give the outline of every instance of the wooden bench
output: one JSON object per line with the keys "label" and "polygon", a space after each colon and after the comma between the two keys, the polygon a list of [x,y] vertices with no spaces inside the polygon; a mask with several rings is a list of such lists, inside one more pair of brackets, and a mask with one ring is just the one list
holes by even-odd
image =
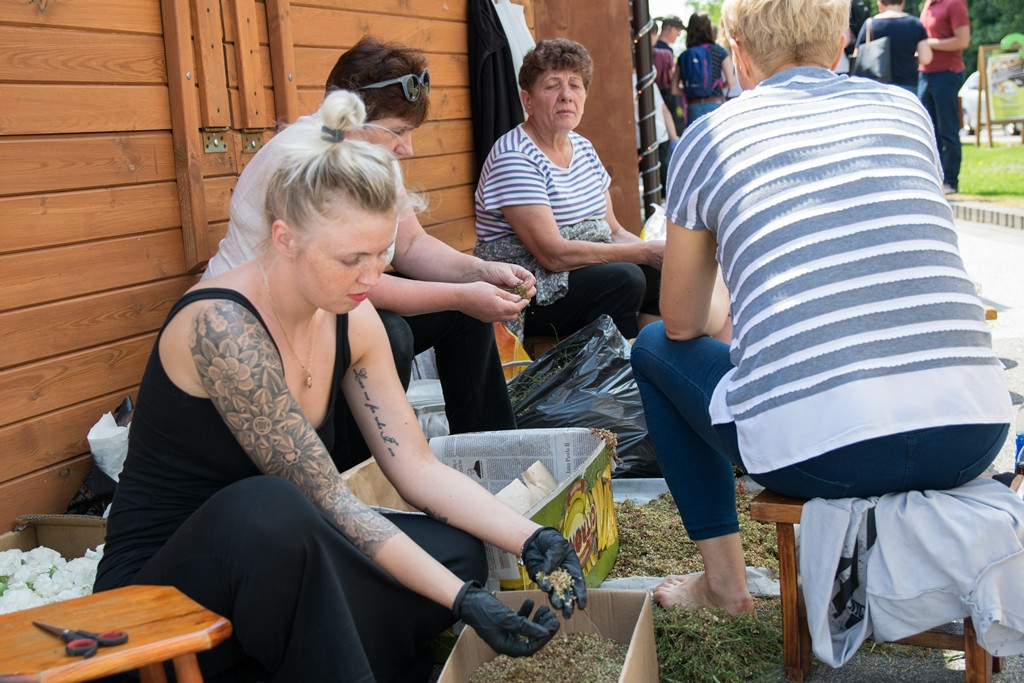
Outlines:
{"label": "wooden bench", "polygon": [[[198,683],[203,681],[196,658],[197,652],[211,649],[231,635],[232,627],[228,620],[202,607],[175,588],[166,586],[129,586],[0,616],[0,683],[78,683],[138,669],[142,683],[166,683],[164,661],[172,661],[178,683]],[[91,657],[70,656],[65,653],[65,643],[60,638],[33,625],[33,620],[66,628],[96,632],[119,630],[128,632],[128,641],[121,645],[101,648]]]}
{"label": "wooden bench", "polygon": [[[785,675],[788,682],[802,683],[811,670],[811,642],[803,599],[798,583],[798,569],[794,525],[799,523],[804,499],[790,498],[764,489],[751,501],[750,510],[752,518],[761,522],[774,522],[777,529]],[[978,644],[972,621],[969,617],[964,619],[962,631],[955,625],[947,625],[898,641],[900,643],[932,648],[964,651],[967,683],[991,683],[993,672],[999,672],[1001,659],[993,657]]]}

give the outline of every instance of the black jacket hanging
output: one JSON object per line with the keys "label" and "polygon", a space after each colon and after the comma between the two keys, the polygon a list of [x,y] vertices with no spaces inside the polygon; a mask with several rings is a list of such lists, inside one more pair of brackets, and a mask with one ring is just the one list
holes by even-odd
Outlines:
{"label": "black jacket hanging", "polygon": [[478,176],[495,141],[523,121],[523,112],[519,97],[519,90],[509,43],[492,0],[471,0],[469,4],[469,35],[468,56],[470,68],[470,96],[472,111],[473,134]]}

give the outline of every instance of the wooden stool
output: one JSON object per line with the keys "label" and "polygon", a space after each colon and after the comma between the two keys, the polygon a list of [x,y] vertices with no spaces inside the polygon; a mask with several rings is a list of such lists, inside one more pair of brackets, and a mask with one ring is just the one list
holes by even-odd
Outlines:
{"label": "wooden stool", "polygon": [[[801,683],[811,671],[811,643],[803,597],[798,587],[798,569],[794,525],[800,523],[802,507],[807,500],[787,497],[765,489],[752,500],[749,510],[753,519],[763,522],[774,522],[777,528],[785,675],[788,682]],[[978,644],[972,621],[969,617],[964,619],[962,633],[952,624],[939,627],[896,642],[930,648],[964,651],[965,655],[966,683],[991,683],[992,673],[1000,670],[1001,658],[994,658]]]}
{"label": "wooden stool", "polygon": [[[197,683],[203,680],[194,654],[212,648],[232,634],[232,626],[228,620],[204,608],[172,586],[128,586],[121,588],[0,616],[0,683],[74,683],[138,669],[143,683],[166,683],[163,661],[172,660],[178,683]],[[60,638],[33,625],[33,620],[66,628],[96,632],[120,630],[128,632],[128,641],[122,645],[99,648],[96,654],[86,659],[65,654],[65,643]]]}

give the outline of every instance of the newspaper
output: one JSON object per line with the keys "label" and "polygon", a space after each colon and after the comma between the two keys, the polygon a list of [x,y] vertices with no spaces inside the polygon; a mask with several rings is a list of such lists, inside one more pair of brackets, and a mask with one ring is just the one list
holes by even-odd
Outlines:
{"label": "newspaper", "polygon": [[559,482],[563,481],[579,467],[598,445],[601,439],[586,428],[546,428],[472,433],[434,437],[429,440],[431,451],[445,464],[467,474],[478,481],[495,495],[538,462]]}

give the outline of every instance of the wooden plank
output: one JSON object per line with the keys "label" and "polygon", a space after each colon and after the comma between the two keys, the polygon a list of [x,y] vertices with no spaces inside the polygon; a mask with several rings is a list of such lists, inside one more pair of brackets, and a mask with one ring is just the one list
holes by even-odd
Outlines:
{"label": "wooden plank", "polygon": [[[226,58],[227,80],[227,88],[237,90],[239,86],[238,70],[236,57],[237,49],[236,45],[231,43],[226,43],[224,46]],[[269,46],[257,46],[257,57],[265,87],[269,90],[274,84],[272,80],[272,70],[271,51]]]}
{"label": "wooden plank", "polygon": [[276,116],[277,120],[294,121],[300,115],[296,79],[298,74],[294,49],[294,41],[290,16],[290,0],[267,0],[266,6],[269,45],[272,72],[271,81],[274,87]]}
{"label": "wooden plank", "polygon": [[105,346],[7,370],[0,371],[0,405],[5,406],[0,416],[0,426],[14,423],[68,407],[104,394],[126,392],[140,381],[145,365],[153,346],[156,334],[152,333],[109,344]]}
{"label": "wooden plank", "polygon": [[235,61],[239,81],[238,86],[240,107],[235,118],[234,127],[246,130],[251,130],[265,127],[264,92],[264,84],[259,57],[259,43],[257,30],[255,4],[254,0],[229,0],[230,7],[229,18],[233,23],[235,38]]}
{"label": "wooden plank", "polygon": [[113,411],[126,396],[137,396],[137,387],[129,387],[123,392],[101,395],[82,403],[0,428],[0,442],[3,446],[3,453],[0,459],[0,482],[7,481],[34,471],[55,466],[63,461],[89,452],[87,436],[89,430],[103,414]]}
{"label": "wooden plank", "polygon": [[64,513],[68,505],[92,466],[93,462],[91,454],[86,453],[55,466],[0,484],[0,523],[5,525],[4,530],[11,530],[18,516],[28,514]]}
{"label": "wooden plank", "polygon": [[428,19],[437,19],[466,22],[467,0],[448,0],[441,2],[434,0],[305,0],[302,5],[330,10],[345,10],[370,14],[410,16]]}
{"label": "wooden plank", "polygon": [[159,4],[154,0],[136,0],[129,2],[122,0],[90,0],[86,2],[52,1],[0,0],[0,15],[5,23],[16,25],[41,25],[55,28],[88,29],[126,34],[140,33],[161,36],[162,28]]}
{"label": "wooden plank", "polygon": [[180,224],[175,185],[171,182],[60,193],[0,198],[0,213],[4,218],[4,236],[0,243],[0,254],[121,236],[147,231],[174,228]]}
{"label": "wooden plank", "polygon": [[475,184],[477,180],[474,156],[471,152],[441,156],[405,159],[401,163],[406,187],[413,191],[425,191],[470,184]]}
{"label": "wooden plank", "polygon": [[215,254],[219,247],[219,242],[223,239],[226,234],[228,226],[228,221],[222,221],[218,222],[210,222],[206,238],[210,254]]}
{"label": "wooden plank", "polygon": [[0,192],[4,195],[23,195],[33,193],[151,183],[174,179],[171,139],[167,133],[140,133],[132,135],[67,136],[62,138],[30,139],[18,138],[0,139]]}
{"label": "wooden plank", "polygon": [[[134,85],[165,83],[166,73],[164,61],[163,42],[158,36],[144,35],[118,35],[113,39],[111,34],[92,31],[74,31],[33,27],[0,25],[0,82],[49,83],[129,84]],[[73,103],[73,99],[67,98],[64,105]]]}
{"label": "wooden plank", "polygon": [[468,253],[472,251],[476,241],[475,226],[475,218],[465,218],[454,221],[425,227],[427,233],[444,242],[456,250]]}
{"label": "wooden plank", "polygon": [[[274,95],[272,90],[268,89],[263,89],[263,96],[264,102],[262,110],[262,124],[256,128],[267,129],[275,129],[277,117],[274,107]],[[232,103],[232,109],[236,110],[240,107],[239,98],[240,96],[237,88],[230,88],[229,93]]]}
{"label": "wooden plank", "polygon": [[465,119],[459,119],[448,121],[427,121],[413,132],[414,156],[419,157],[425,157],[466,152],[473,152],[472,121]]}
{"label": "wooden plank", "polygon": [[431,192],[426,196],[427,206],[419,215],[420,222],[425,225],[430,225],[452,221],[469,217],[475,219],[474,195],[475,187],[468,185],[455,186]]}
{"label": "wooden plank", "polygon": [[[173,149],[171,135],[167,132],[142,132],[126,134],[96,134],[79,136],[14,138],[0,138],[0,195],[19,195],[135,185],[174,180]],[[203,176],[238,175],[232,137],[228,136],[228,153],[200,155],[199,161]]]}
{"label": "wooden plank", "polygon": [[[338,58],[353,46],[346,45],[337,47],[325,48],[314,46],[295,46],[295,58],[296,85],[305,88],[324,88],[328,77]],[[468,57],[464,54],[428,53],[423,55],[427,62],[433,88],[457,86],[468,87],[469,79]]]}
{"label": "wooden plank", "polygon": [[203,178],[200,158],[202,151],[196,89],[191,81],[195,74],[190,31],[190,12],[187,0],[161,0],[161,6],[164,29],[172,125],[173,155],[182,225],[181,238],[186,266],[191,269],[201,266],[208,257],[204,236],[206,228],[205,206],[203,202]]}
{"label": "wooden plank", "polygon": [[35,305],[185,274],[186,266],[182,256],[179,231],[168,230],[140,236],[120,238],[27,252],[21,252],[0,256],[0,290],[5,294],[0,300],[0,311]]}
{"label": "wooden plank", "polygon": [[0,112],[0,128],[4,135],[45,135],[59,133],[96,133],[100,132],[169,129],[170,125],[166,88],[162,86],[113,86],[0,84],[0,99],[5,105]]}
{"label": "wooden plank", "polygon": [[197,80],[199,88],[200,119],[203,127],[229,127],[231,123],[230,102],[227,91],[227,67],[225,61],[225,50],[223,40],[223,22],[219,0],[192,0],[192,22],[197,63]]}
{"label": "wooden plank", "polygon": [[[452,21],[425,21],[410,13],[407,8],[402,7],[393,14],[384,14],[379,6],[368,12],[352,11],[351,3],[345,2],[345,8],[323,9],[314,7],[293,5],[291,11],[294,35],[302,37],[296,42],[303,45],[330,46],[340,47],[353,45],[365,34],[385,36],[390,40],[428,52],[441,52],[459,54],[468,54],[468,40],[464,14],[451,17]],[[382,4],[400,4],[395,0],[385,0]]]}
{"label": "wooden plank", "polygon": [[107,343],[111,340],[152,332],[160,327],[174,302],[200,278],[196,275],[187,275],[80,297],[63,299],[52,303],[0,313],[0,348],[5,349],[0,359],[0,370],[22,364]]}
{"label": "wooden plank", "polygon": [[205,199],[209,221],[226,221],[229,216],[229,205],[232,192],[237,180],[236,176],[228,176],[209,179],[204,183]]}
{"label": "wooden plank", "polygon": [[780,522],[790,524],[799,524],[802,507],[806,500],[785,496],[765,489],[752,500],[750,506],[750,512],[753,519],[764,522]]}

